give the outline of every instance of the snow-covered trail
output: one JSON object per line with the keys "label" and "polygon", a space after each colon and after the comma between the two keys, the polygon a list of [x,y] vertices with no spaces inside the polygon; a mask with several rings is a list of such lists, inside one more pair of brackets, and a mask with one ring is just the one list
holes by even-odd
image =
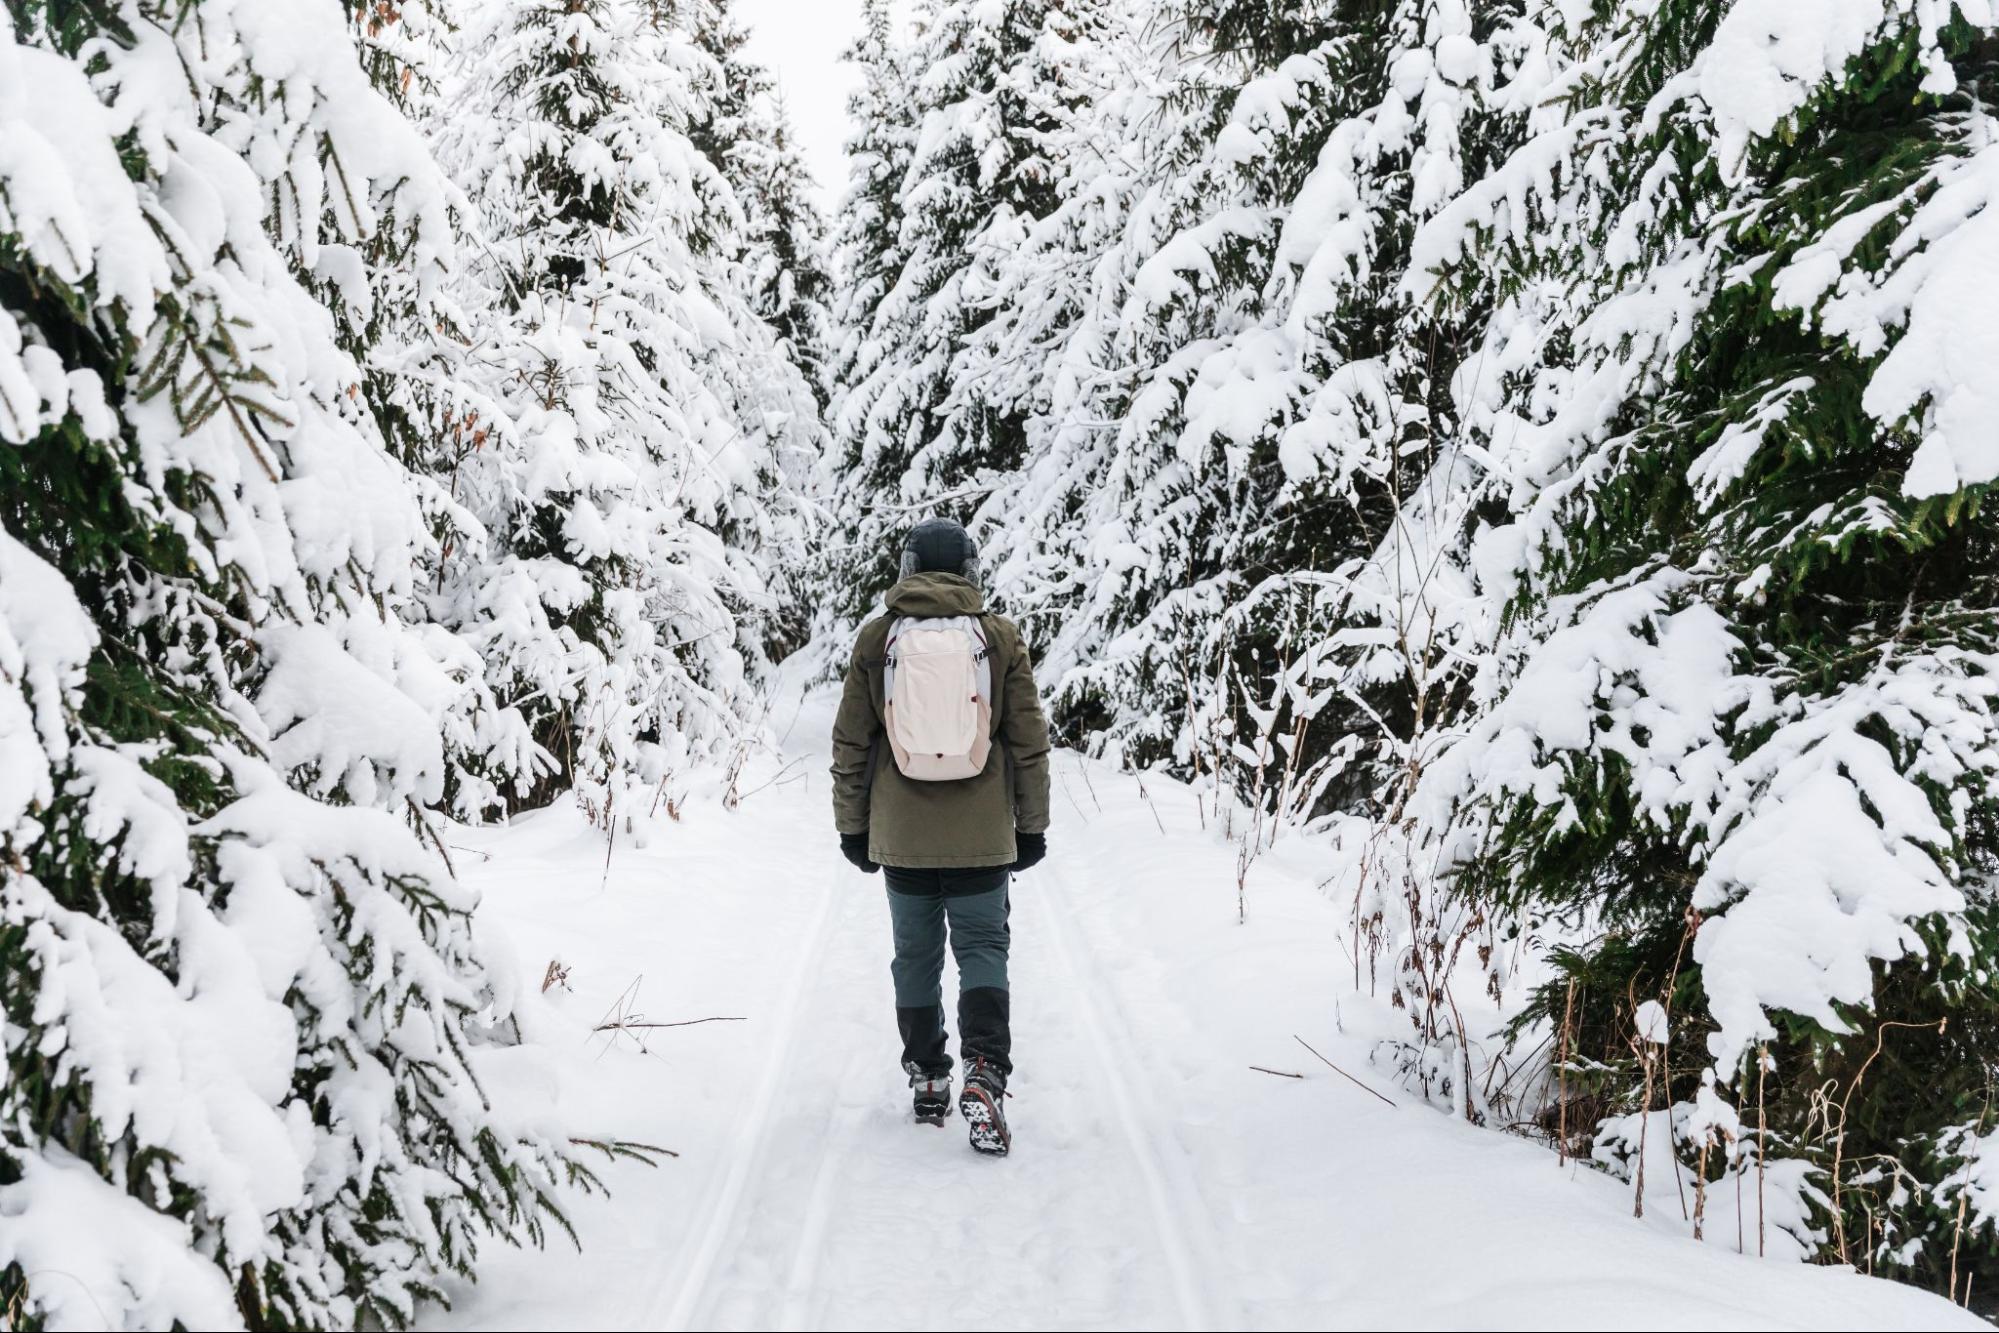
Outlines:
{"label": "snow-covered trail", "polygon": [[[810,698],[788,731],[785,777],[731,811],[697,790],[677,821],[662,819],[610,850],[570,811],[543,812],[502,830],[460,830],[461,870],[481,885],[527,976],[561,958],[571,987],[525,1011],[532,1042],[489,1063],[495,1095],[540,1099],[573,1124],[678,1150],[657,1170],[619,1166],[607,1176],[615,1194],[574,1209],[583,1248],[486,1255],[481,1280],[427,1326],[667,1328],[1929,1327],[1982,1326],[1935,1297],[1846,1274],[1746,1258],[1729,1245],[1699,1245],[1632,1218],[1625,1186],[1421,1106],[1368,1068],[1368,1047],[1401,1019],[1353,988],[1339,940],[1341,913],[1314,889],[1315,852],[1282,843],[1252,870],[1247,924],[1236,924],[1234,851],[1205,830],[1191,791],[1058,755],[1051,857],[1013,889],[1014,1154],[1001,1162],[973,1155],[955,1115],[942,1130],[913,1124],[897,1066],[882,880],[851,872],[833,849],[824,766],[827,700]],[[743,1016],[611,1043],[589,1030],[640,975],[638,1006],[651,1021]],[[1389,1107],[1311,1060],[1293,1032],[1399,1103]]]}
{"label": "snow-covered trail", "polygon": [[[1020,1130],[1048,1138],[1042,1149],[1001,1164],[971,1155],[955,1120],[941,1130],[914,1126],[882,1055],[885,913],[866,891],[831,896],[807,937],[794,990],[781,1001],[761,1085],[731,1151],[733,1168],[702,1202],[684,1262],[675,1263],[646,1324],[668,1328],[875,1327],[887,1310],[895,1321],[933,1328],[965,1318],[968,1298],[980,1290],[1052,1289],[1081,1324],[1207,1325],[1211,1299],[1158,1178],[1146,1116],[1126,1088],[1129,1060],[1104,1039],[1085,1001],[1075,1021],[1047,1023],[1013,1099]],[[1028,1014],[1044,1016],[1053,997],[1087,997],[1096,983],[1049,936],[1029,925],[1020,930],[1014,980]]]}

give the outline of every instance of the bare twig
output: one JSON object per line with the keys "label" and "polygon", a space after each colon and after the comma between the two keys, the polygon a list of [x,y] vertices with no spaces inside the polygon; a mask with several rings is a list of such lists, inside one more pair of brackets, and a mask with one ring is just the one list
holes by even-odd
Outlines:
{"label": "bare twig", "polygon": [[698,1019],[671,1022],[629,1021],[620,1020],[598,1024],[592,1032],[646,1030],[690,1026],[713,1022],[732,1021],[747,1021],[746,1016],[711,1016]]}
{"label": "bare twig", "polygon": [[1075,752],[1077,770],[1098,813],[1102,813],[1102,808],[1099,802],[1089,775],[1087,762],[1081,752]]}
{"label": "bare twig", "polygon": [[796,758],[787,762],[770,778],[754,787],[736,794],[734,803],[739,805],[750,797],[767,788],[780,785],[787,785],[801,775],[792,771],[805,762],[802,758]]}
{"label": "bare twig", "polygon": [[1074,796],[1066,775],[1057,769],[1057,775],[1064,793],[1081,820],[1085,823],[1090,822],[1090,817]]}
{"label": "bare twig", "polygon": [[447,846],[438,832],[425,815],[423,808],[416,803],[413,798],[406,798],[412,819],[430,839],[444,863],[448,874],[455,879],[456,871]]}
{"label": "bare twig", "polygon": [[1166,831],[1163,822],[1156,807],[1153,803],[1141,775],[1134,773],[1140,795],[1153,815],[1160,832],[1165,837]]}
{"label": "bare twig", "polygon": [[1298,1073],[1276,1070],[1250,1064],[1249,1068],[1254,1071],[1291,1079],[1302,1080],[1304,1076]]}
{"label": "bare twig", "polygon": [[1391,1107],[1397,1105],[1394,1101],[1356,1078],[1335,1064],[1294,1033],[1294,1039],[1309,1052],[1341,1076]]}

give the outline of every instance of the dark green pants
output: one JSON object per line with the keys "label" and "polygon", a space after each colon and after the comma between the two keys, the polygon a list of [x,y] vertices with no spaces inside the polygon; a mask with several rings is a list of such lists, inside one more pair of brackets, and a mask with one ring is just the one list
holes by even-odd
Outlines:
{"label": "dark green pants", "polygon": [[1004,1076],[1010,1073],[1010,1010],[1007,971],[1009,941],[1009,874],[1005,867],[976,870],[913,870],[885,866],[895,951],[891,967],[905,1070],[936,1075],[951,1069],[944,1023],[942,973],[947,943],[955,960],[960,982],[958,1009],[962,1057],[983,1060]]}

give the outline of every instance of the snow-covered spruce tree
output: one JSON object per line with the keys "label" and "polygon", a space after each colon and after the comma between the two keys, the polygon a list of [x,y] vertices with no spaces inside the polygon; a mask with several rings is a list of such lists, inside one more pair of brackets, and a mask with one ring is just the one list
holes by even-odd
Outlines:
{"label": "snow-covered spruce tree", "polygon": [[[278,196],[281,237],[302,281],[334,315],[337,342],[362,368],[358,399],[373,418],[386,448],[409,468],[433,543],[420,553],[419,592],[435,593],[441,562],[454,554],[484,550],[485,531],[448,490],[461,442],[492,409],[466,365],[467,319],[453,298],[456,230],[465,206],[434,165],[411,157],[411,171],[424,171],[424,187],[449,203],[403,226],[351,201],[339,158],[329,159],[320,227],[301,226],[295,214],[306,201]],[[436,664],[412,690],[437,717],[446,749],[446,805],[461,818],[478,819],[527,792],[542,761],[519,710],[501,706],[473,647],[429,615],[428,597],[420,597],[422,651],[413,657]],[[396,5],[378,3],[349,10],[364,68],[376,90],[408,119],[422,120],[436,104],[449,48],[448,5],[412,2]]]}
{"label": "snow-covered spruce tree", "polygon": [[756,562],[765,594],[740,612],[761,661],[777,661],[803,644],[809,632],[809,538],[816,529],[808,499],[824,464],[830,279],[824,221],[811,197],[810,177],[791,137],[776,81],[746,55],[747,29],[736,23],[728,0],[718,0],[711,10],[696,5],[678,11],[696,54],[710,54],[710,67],[691,78],[686,114],[689,136],[719,168],[726,193],[707,201],[718,216],[716,232],[691,232],[693,261],[732,330],[731,339],[708,353],[706,371],[741,434],[764,444],[770,459],[761,496],[726,511],[720,529],[732,548]]}
{"label": "snow-covered spruce tree", "polygon": [[833,288],[826,220],[813,195],[813,181],[795,137],[787,107],[779,94],[760,118],[755,131],[767,146],[766,165],[745,184],[748,225],[744,266],[748,274],[753,310],[770,325],[789,358],[806,379],[822,412],[830,398],[831,349],[834,341],[831,307]]}
{"label": "snow-covered spruce tree", "polygon": [[736,17],[733,0],[692,0],[687,6],[687,27],[696,48],[712,62],[704,75],[710,83],[696,115],[690,117],[686,132],[691,143],[714,163],[738,194],[744,193],[744,183],[762,171],[765,146],[756,135],[759,102],[769,98],[776,87],[770,72],[746,53],[750,29]]}
{"label": "snow-covered spruce tree", "polygon": [[[1758,1244],[1826,1255],[1943,1286],[1952,1272],[1997,1278],[1988,1180],[1999,1157],[1989,1077],[1999,1050],[1993,891],[1999,856],[1999,540],[1986,505],[1999,467],[1989,389],[1998,328],[1976,294],[1992,286],[1999,162],[1993,106],[1999,18],[1984,4],[1662,3],[1540,7],[1560,73],[1515,156],[1427,226],[1415,245],[1425,300],[1499,303],[1459,397],[1516,515],[1478,540],[1476,566],[1511,597],[1475,731],[1426,776],[1424,808],[1465,895],[1523,916],[1529,930],[1560,945],[1528,1030],[1571,1066],[1571,1104],[1549,1109],[1621,1170],[1652,1107],[1684,1159],[1707,1176],[1767,1164],[1773,1211]],[[1632,1008],[1643,1005],[1670,1040],[1658,1090],[1641,1065]]]}
{"label": "snow-covered spruce tree", "polygon": [[1053,211],[1027,226],[1013,254],[995,269],[985,302],[992,316],[966,336],[955,373],[956,398],[1023,422],[1029,443],[1016,473],[997,477],[971,519],[985,545],[987,580],[1036,642],[1038,660],[1086,596],[1081,572],[1091,548],[1083,510],[1108,473],[1107,431],[1128,380],[1125,363],[1134,347],[1118,321],[1131,282],[1123,243],[1133,225],[1132,210],[1153,179],[1161,141],[1161,88],[1167,83],[1149,27],[1151,5],[1143,0],[1119,0],[1095,7],[1090,27],[1078,31],[1065,81],[1079,101],[1042,145],[1058,202]]}
{"label": "snow-covered spruce tree", "polygon": [[404,618],[428,540],[417,487],[359,404],[365,372],[299,274],[313,244],[332,266],[387,230],[449,241],[442,204],[410,127],[372,89],[338,10],[106,0],[90,4],[9,3],[0,21],[0,497],[0,1045],[0,1304],[12,1325],[332,1328],[405,1321],[446,1274],[469,1274],[481,1236],[539,1237],[554,1185],[576,1173],[562,1148],[512,1130],[485,1105],[467,1063],[465,1028],[485,988],[468,927],[472,903],[422,837],[422,808],[443,798],[448,765],[430,687],[445,672]]}
{"label": "snow-covered spruce tree", "polygon": [[1474,605],[1454,547],[1475,473],[1458,453],[1447,387],[1463,349],[1462,314],[1441,321],[1400,290],[1412,229],[1499,155],[1518,125],[1515,72],[1535,45],[1508,7],[1488,7],[1477,22],[1460,3],[1228,5],[1189,0],[1106,37],[1100,73],[1135,90],[1101,99],[1074,139],[1057,143],[1065,202],[1030,234],[999,288],[1000,312],[975,341],[975,392],[1029,403],[1030,460],[987,504],[978,521],[997,551],[993,581],[1050,647],[1066,726],[1144,761],[1229,772],[1238,787],[1283,785],[1292,810],[1382,812],[1393,774],[1411,772],[1417,741],[1461,694],[1454,646]]}
{"label": "snow-covered spruce tree", "polygon": [[860,68],[860,82],[848,99],[848,120],[854,131],[845,145],[849,174],[834,226],[834,260],[839,279],[833,315],[841,341],[836,349],[835,385],[855,383],[876,363],[882,350],[865,340],[882,300],[894,285],[900,268],[900,189],[914,141],[914,122],[902,46],[895,38],[891,0],[864,0],[862,31],[842,58]]}
{"label": "snow-covered spruce tree", "polygon": [[812,184],[774,77],[745,53],[749,30],[736,18],[731,0],[699,0],[692,11],[695,45],[713,61],[713,82],[701,119],[690,126],[689,139],[719,168],[743,210],[741,270],[754,312],[772,326],[784,351],[805,377],[820,408],[825,406],[829,366],[831,281],[824,220],[812,196]]}
{"label": "snow-covered spruce tree", "polygon": [[[842,316],[866,316],[846,329],[833,426],[841,478],[840,527],[849,550],[837,577],[847,614],[860,614],[893,579],[897,532],[915,516],[930,512],[965,515],[1024,454],[1023,422],[953,393],[964,340],[986,321],[993,271],[1011,257],[1028,225],[1059,203],[1044,144],[1078,98],[1059,78],[1076,21],[1048,0],[925,0],[913,42],[884,61],[902,72],[864,90],[856,113],[884,116],[886,134],[896,134],[905,115],[913,119],[913,141],[890,203],[875,193],[884,159],[868,151],[875,128],[863,123],[841,247],[850,256],[862,236],[877,243],[885,225],[895,228],[887,249],[847,279],[862,284]],[[906,91],[907,109],[880,99],[899,82]]]}
{"label": "snow-covered spruce tree", "polygon": [[487,530],[488,546],[446,566],[440,613],[480,648],[496,690],[524,710],[555,765],[533,800],[582,782],[597,808],[622,777],[652,781],[736,738],[754,709],[751,677],[770,645],[794,637],[802,599],[777,581],[804,545],[794,495],[814,467],[815,409],[809,389],[750,307],[732,272],[743,215],[717,166],[688,139],[718,72],[662,8],[635,0],[510,0],[485,7],[467,32],[437,136],[445,163],[472,197],[481,246],[459,291],[477,338],[466,369],[492,407],[460,440],[449,491]]}
{"label": "snow-covered spruce tree", "polygon": [[[1032,232],[1003,290],[1007,300],[973,361],[984,377],[981,393],[1032,402],[1035,446],[1024,468],[988,501],[979,526],[998,552],[993,582],[1026,617],[1057,674],[1059,722],[1075,739],[1109,741],[1139,763],[1165,758],[1191,770],[1234,761],[1233,745],[1212,748],[1236,703],[1219,636],[1206,633],[1239,594],[1243,525],[1254,529],[1265,505],[1248,491],[1250,474],[1271,481],[1270,453],[1252,463],[1252,440],[1229,440],[1222,402],[1194,386],[1207,357],[1226,375],[1233,336],[1252,326],[1263,306],[1284,205],[1311,164],[1331,83],[1326,63],[1309,55],[1332,35],[1322,5],[1236,6],[1192,1],[1134,14],[1106,42],[1119,65],[1141,69],[1137,95],[1100,103],[1074,140],[1056,142],[1056,159],[1076,180],[1060,209]],[[1265,357],[1273,377],[1251,391],[1241,422],[1249,435],[1272,431],[1271,388],[1281,380],[1294,400],[1306,385]],[[1192,712],[1218,704],[1206,735],[1197,736]],[[1014,387],[1023,362],[1038,384]]]}
{"label": "snow-covered spruce tree", "polygon": [[832,269],[835,276],[828,414],[829,448],[822,467],[821,489],[834,496],[839,507],[835,544],[819,553],[812,572],[826,591],[814,633],[823,639],[851,624],[869,595],[853,588],[849,580],[858,569],[870,580],[881,578],[884,568],[854,544],[863,498],[841,498],[859,461],[855,438],[839,424],[847,389],[876,373],[889,350],[872,336],[883,301],[899,282],[905,259],[901,236],[901,187],[915,143],[915,119],[904,49],[894,30],[892,0],[865,0],[862,30],[843,58],[859,67],[861,80],[848,99],[847,183],[833,222]]}

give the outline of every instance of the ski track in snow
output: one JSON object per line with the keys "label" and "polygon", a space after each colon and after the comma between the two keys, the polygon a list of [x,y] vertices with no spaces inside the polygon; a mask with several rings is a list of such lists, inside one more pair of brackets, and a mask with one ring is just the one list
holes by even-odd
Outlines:
{"label": "ski track in snow", "polygon": [[[703,1220],[685,1266],[674,1265],[661,1275],[665,1291],[655,1296],[644,1325],[676,1330],[694,1327],[693,1318],[698,1311],[719,1254],[736,1224],[740,1203],[764,1157],[775,1104],[779,1096],[804,1004],[819,972],[835,902],[834,885],[828,884],[792,971],[792,979],[780,1008],[784,1016],[772,1042],[752,1108],[729,1152],[727,1172],[701,1211]],[[654,1321],[660,1304],[671,1301],[662,1324]]]}
{"label": "ski track in snow", "polygon": [[[1067,974],[1079,984],[1069,990],[1102,1068],[1111,1075],[1106,1081],[1124,1137],[1143,1174],[1152,1219],[1172,1267],[1175,1290],[1187,1329],[1210,1329],[1218,1326],[1210,1312],[1215,1303],[1214,1261],[1211,1243],[1197,1248],[1178,1219],[1183,1216],[1199,1224],[1206,1215],[1176,1158],[1162,1153],[1138,1105],[1156,1108],[1162,1104],[1129,1052],[1136,1049],[1121,1024],[1112,1029],[1104,1017],[1102,976],[1086,946],[1077,944],[1069,917],[1069,892],[1061,861],[1038,867],[1031,887],[1042,891],[1029,895]],[[1235,1326],[1232,1319],[1219,1326]],[[1078,958],[1090,961],[1079,967]]]}
{"label": "ski track in snow", "polygon": [[[1313,891],[1325,851],[1300,838],[1282,841],[1252,868],[1247,926],[1235,923],[1235,851],[1204,827],[1190,790],[1057,755],[1059,798],[1048,860],[1013,885],[1014,1154],[999,1161],[972,1154],[955,1111],[941,1131],[913,1124],[897,1059],[884,885],[837,860],[820,769],[831,701],[815,695],[787,743],[807,776],[762,790],[734,812],[696,791],[681,818],[619,845],[607,877],[603,841],[567,810],[455,835],[488,859],[464,858],[528,976],[561,957],[576,989],[537,1009],[536,1041],[492,1057],[489,1084],[553,1092],[566,1126],[675,1147],[679,1159],[606,1173],[613,1195],[572,1205],[583,1248],[484,1252],[479,1285],[453,1287],[454,1310],[427,1315],[426,1328],[695,1328],[1944,1327],[1969,1318],[1931,1295],[1822,1269],[1760,1262],[1676,1236],[1670,1181],[1634,1224],[1627,1187],[1587,1170],[1562,1171],[1545,1151],[1422,1107],[1368,1064],[1373,1041],[1403,1032],[1407,1020],[1341,981],[1341,908]],[[731,1013],[750,1021],[673,1030],[606,1048],[589,1028],[637,974],[649,1019]],[[1389,1109],[1311,1062],[1291,1042],[1294,1031],[1401,1104]],[[1301,1071],[1301,1081],[1247,1071],[1251,1063]]]}

